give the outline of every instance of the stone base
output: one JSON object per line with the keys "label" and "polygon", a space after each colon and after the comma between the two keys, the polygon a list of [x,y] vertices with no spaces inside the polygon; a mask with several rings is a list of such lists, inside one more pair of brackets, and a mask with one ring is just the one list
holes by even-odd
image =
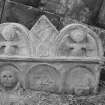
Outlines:
{"label": "stone base", "polygon": [[[8,105],[11,105],[13,102],[13,105],[18,105],[16,104],[23,105],[40,105],[38,104],[43,105],[104,105],[105,103],[105,94],[101,94],[93,96],[83,97],[78,97],[70,95],[63,95],[65,94],[61,95],[57,94],[53,94],[45,92],[35,91],[37,92],[28,93],[27,97],[24,97],[22,100],[21,98],[17,101],[11,102],[14,100],[9,100]],[[7,105],[6,102],[5,105]],[[30,96],[31,95],[33,96]]]}

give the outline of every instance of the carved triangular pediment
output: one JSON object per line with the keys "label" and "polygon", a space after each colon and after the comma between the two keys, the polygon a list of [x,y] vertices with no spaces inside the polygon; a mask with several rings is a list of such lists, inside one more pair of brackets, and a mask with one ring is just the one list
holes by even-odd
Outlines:
{"label": "carved triangular pediment", "polygon": [[57,36],[59,33],[57,29],[55,27],[44,14],[42,17],[41,15],[41,17],[32,28],[30,31],[30,35],[31,34],[33,38],[32,37],[33,41],[33,47],[34,45],[33,50],[33,56],[42,57],[54,56],[55,55],[54,48],[55,50],[55,46],[54,43],[55,45],[55,40]]}

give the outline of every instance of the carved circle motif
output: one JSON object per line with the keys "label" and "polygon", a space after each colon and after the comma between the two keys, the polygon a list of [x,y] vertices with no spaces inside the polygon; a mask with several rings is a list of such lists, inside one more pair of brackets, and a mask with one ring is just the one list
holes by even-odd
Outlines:
{"label": "carved circle motif", "polygon": [[86,33],[81,30],[77,29],[78,30],[71,31],[71,37],[73,40],[74,41],[78,43],[84,40],[86,36]]}
{"label": "carved circle motif", "polygon": [[66,78],[66,85],[69,90],[74,94],[79,95],[88,95],[94,90],[92,90],[94,87],[96,82],[95,81],[95,77],[91,71],[92,70],[88,70],[90,69],[84,67],[78,66],[79,67],[74,67],[73,69],[68,72],[67,71],[65,76]]}
{"label": "carved circle motif", "polygon": [[32,68],[28,73],[26,76],[26,87],[32,90],[38,90],[47,91],[54,92],[58,92],[58,87],[60,75],[58,71],[57,72],[56,68],[53,67],[45,64],[40,64],[42,65],[38,65],[33,67]]}
{"label": "carved circle motif", "polygon": [[15,65],[4,64],[6,65],[2,65],[0,68],[0,84],[1,88],[3,88],[5,90],[11,90],[15,88],[16,88],[16,87],[18,84],[20,80],[19,79],[19,72],[17,68],[18,67],[13,66]]}
{"label": "carved circle motif", "polygon": [[17,23],[4,23],[0,25],[0,55],[11,56],[16,56],[14,55],[19,56],[27,56],[31,55],[31,48],[30,44],[31,46],[30,41],[31,43],[28,33],[28,29],[21,25]]}

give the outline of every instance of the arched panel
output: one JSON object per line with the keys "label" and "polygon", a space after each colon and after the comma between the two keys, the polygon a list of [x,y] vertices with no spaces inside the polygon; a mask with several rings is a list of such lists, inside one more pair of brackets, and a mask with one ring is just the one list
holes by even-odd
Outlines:
{"label": "arched panel", "polygon": [[20,84],[21,80],[21,79],[19,75],[20,75],[20,71],[15,65],[11,64],[3,64],[1,65],[0,66],[0,88],[3,90],[8,91],[13,90],[18,88],[18,90],[21,86],[20,87],[21,82]]}
{"label": "arched panel", "polygon": [[87,27],[81,24],[73,24],[69,25],[65,27],[63,28],[65,29],[62,29],[57,39],[57,55],[60,56],[65,56],[69,57],[67,56],[79,57],[83,56],[84,57],[101,57],[103,54],[103,49],[101,41],[97,34]]}
{"label": "arched panel", "polygon": [[33,90],[38,90],[47,91],[54,92],[58,92],[58,88],[60,79],[60,73],[56,70],[57,69],[53,67],[45,64],[41,64],[36,66],[35,66],[30,69],[26,76],[26,88]]}
{"label": "arched panel", "polygon": [[72,68],[69,72],[67,71],[65,76],[66,78],[66,85],[67,87],[66,88],[73,93],[79,95],[83,95],[86,94],[84,95],[90,94],[91,91],[92,93],[92,88],[93,90],[96,82],[95,79],[95,75],[91,72],[92,71],[87,68],[80,66],[79,66],[77,67]]}
{"label": "arched panel", "polygon": [[3,56],[31,56],[32,50],[31,41],[31,37],[29,37],[29,30],[24,26],[20,24],[16,23],[2,23],[4,24],[0,24],[0,55]]}

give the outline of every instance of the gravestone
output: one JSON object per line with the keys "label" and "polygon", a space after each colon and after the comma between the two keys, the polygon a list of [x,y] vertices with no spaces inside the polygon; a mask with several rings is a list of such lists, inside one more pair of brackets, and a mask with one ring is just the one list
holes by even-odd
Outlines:
{"label": "gravestone", "polygon": [[105,26],[105,20],[104,22],[105,16],[105,0],[103,0],[103,2],[98,16],[98,22],[100,26],[104,28]]}
{"label": "gravestone", "polygon": [[[15,105],[20,104],[18,105],[48,104],[58,105],[59,104],[63,105],[62,97],[76,96],[84,96],[93,95],[98,93],[98,87],[100,75],[102,61],[103,53],[103,48],[102,43],[99,37],[96,33],[86,26],[81,24],[75,23],[76,24],[71,24],[65,27],[59,32],[52,24],[46,16],[42,16],[35,24],[30,31],[22,25],[15,23],[4,23],[0,25],[0,33],[1,33],[0,37],[1,47],[3,44],[3,51],[0,55],[0,101],[1,105]],[[14,44],[19,46],[14,49]],[[64,103],[69,103],[66,99]],[[14,51],[17,50],[17,54],[16,51]]]}

